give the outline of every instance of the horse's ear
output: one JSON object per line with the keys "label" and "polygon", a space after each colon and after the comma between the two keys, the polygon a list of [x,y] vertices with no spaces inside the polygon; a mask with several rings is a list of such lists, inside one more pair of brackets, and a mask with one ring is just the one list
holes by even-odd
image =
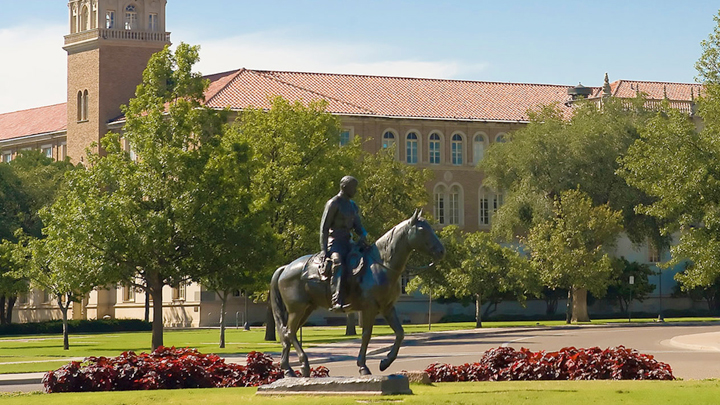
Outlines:
{"label": "horse's ear", "polygon": [[421,208],[418,214],[418,219],[424,218],[423,217],[423,209]]}
{"label": "horse's ear", "polygon": [[419,217],[418,213],[419,214],[418,210],[416,209],[412,217],[411,218],[410,223],[411,225],[415,225],[417,222]]}

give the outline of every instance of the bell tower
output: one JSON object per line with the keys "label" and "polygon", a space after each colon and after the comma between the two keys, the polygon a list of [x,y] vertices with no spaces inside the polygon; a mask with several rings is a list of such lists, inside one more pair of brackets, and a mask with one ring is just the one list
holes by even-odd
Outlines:
{"label": "bell tower", "polygon": [[170,43],[170,35],[165,29],[167,0],[72,0],[68,2],[69,12],[69,34],[65,36],[65,49],[68,55],[67,110],[67,138],[68,154],[74,163],[83,162],[86,149],[92,142],[98,142],[108,130],[107,123],[121,115],[120,106],[127,103],[134,95],[136,87],[142,80],[142,74],[151,56]]}

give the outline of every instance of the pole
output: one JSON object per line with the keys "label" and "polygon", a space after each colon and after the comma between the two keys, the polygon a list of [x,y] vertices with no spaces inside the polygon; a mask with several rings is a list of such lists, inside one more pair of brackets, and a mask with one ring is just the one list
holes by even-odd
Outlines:
{"label": "pole", "polygon": [[250,330],[248,316],[248,300],[247,291],[245,291],[244,310],[244,330],[248,331]]}
{"label": "pole", "polygon": [[239,327],[239,311],[236,311],[236,329],[240,328]]}
{"label": "pole", "polygon": [[628,322],[631,323],[631,314],[632,294],[632,285],[634,285],[634,276],[630,276],[629,279],[629,285],[631,286],[629,290],[628,312]]}
{"label": "pole", "polygon": [[660,309],[659,311],[658,322],[664,322],[663,310],[662,281],[662,270],[663,269],[659,268],[659,298],[659,303]]}
{"label": "pole", "polygon": [[431,310],[432,302],[432,288],[430,287],[429,299],[428,310],[428,329],[430,332],[431,328],[431,324],[432,308]]}

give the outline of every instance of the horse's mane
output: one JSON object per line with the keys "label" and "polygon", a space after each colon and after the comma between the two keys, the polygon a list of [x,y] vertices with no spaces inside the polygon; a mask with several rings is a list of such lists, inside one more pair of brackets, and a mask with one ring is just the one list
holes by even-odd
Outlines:
{"label": "horse's mane", "polygon": [[[395,243],[395,238],[405,234],[409,228],[410,219],[407,219],[396,225],[387,232],[376,241],[375,244],[378,249],[381,258],[391,258],[395,253],[393,249],[398,245]],[[424,221],[424,218],[418,218],[418,221]]]}

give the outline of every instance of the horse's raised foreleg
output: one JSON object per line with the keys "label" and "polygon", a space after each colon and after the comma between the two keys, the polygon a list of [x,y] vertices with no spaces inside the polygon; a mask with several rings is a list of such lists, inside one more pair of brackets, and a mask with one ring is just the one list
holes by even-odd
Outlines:
{"label": "horse's raised foreleg", "polygon": [[383,313],[383,314],[389,325],[395,333],[395,340],[392,348],[386,358],[382,359],[380,363],[380,371],[384,371],[392,364],[397,357],[401,344],[404,338],[404,330],[401,323],[394,306],[392,306]]}
{"label": "horse's raised foreleg", "polygon": [[303,377],[310,377],[310,371],[309,362],[306,354],[300,344],[297,337],[297,333],[300,328],[301,327],[311,311],[307,308],[305,311],[299,312],[293,312],[289,313],[288,320],[289,337],[298,355],[299,361],[301,364],[301,370]]}
{"label": "horse's raised foreleg", "polygon": [[362,322],[362,340],[360,349],[357,360],[360,375],[372,375],[366,364],[366,357],[368,345],[371,338],[375,319],[377,312],[370,310],[364,310],[361,312]]}

